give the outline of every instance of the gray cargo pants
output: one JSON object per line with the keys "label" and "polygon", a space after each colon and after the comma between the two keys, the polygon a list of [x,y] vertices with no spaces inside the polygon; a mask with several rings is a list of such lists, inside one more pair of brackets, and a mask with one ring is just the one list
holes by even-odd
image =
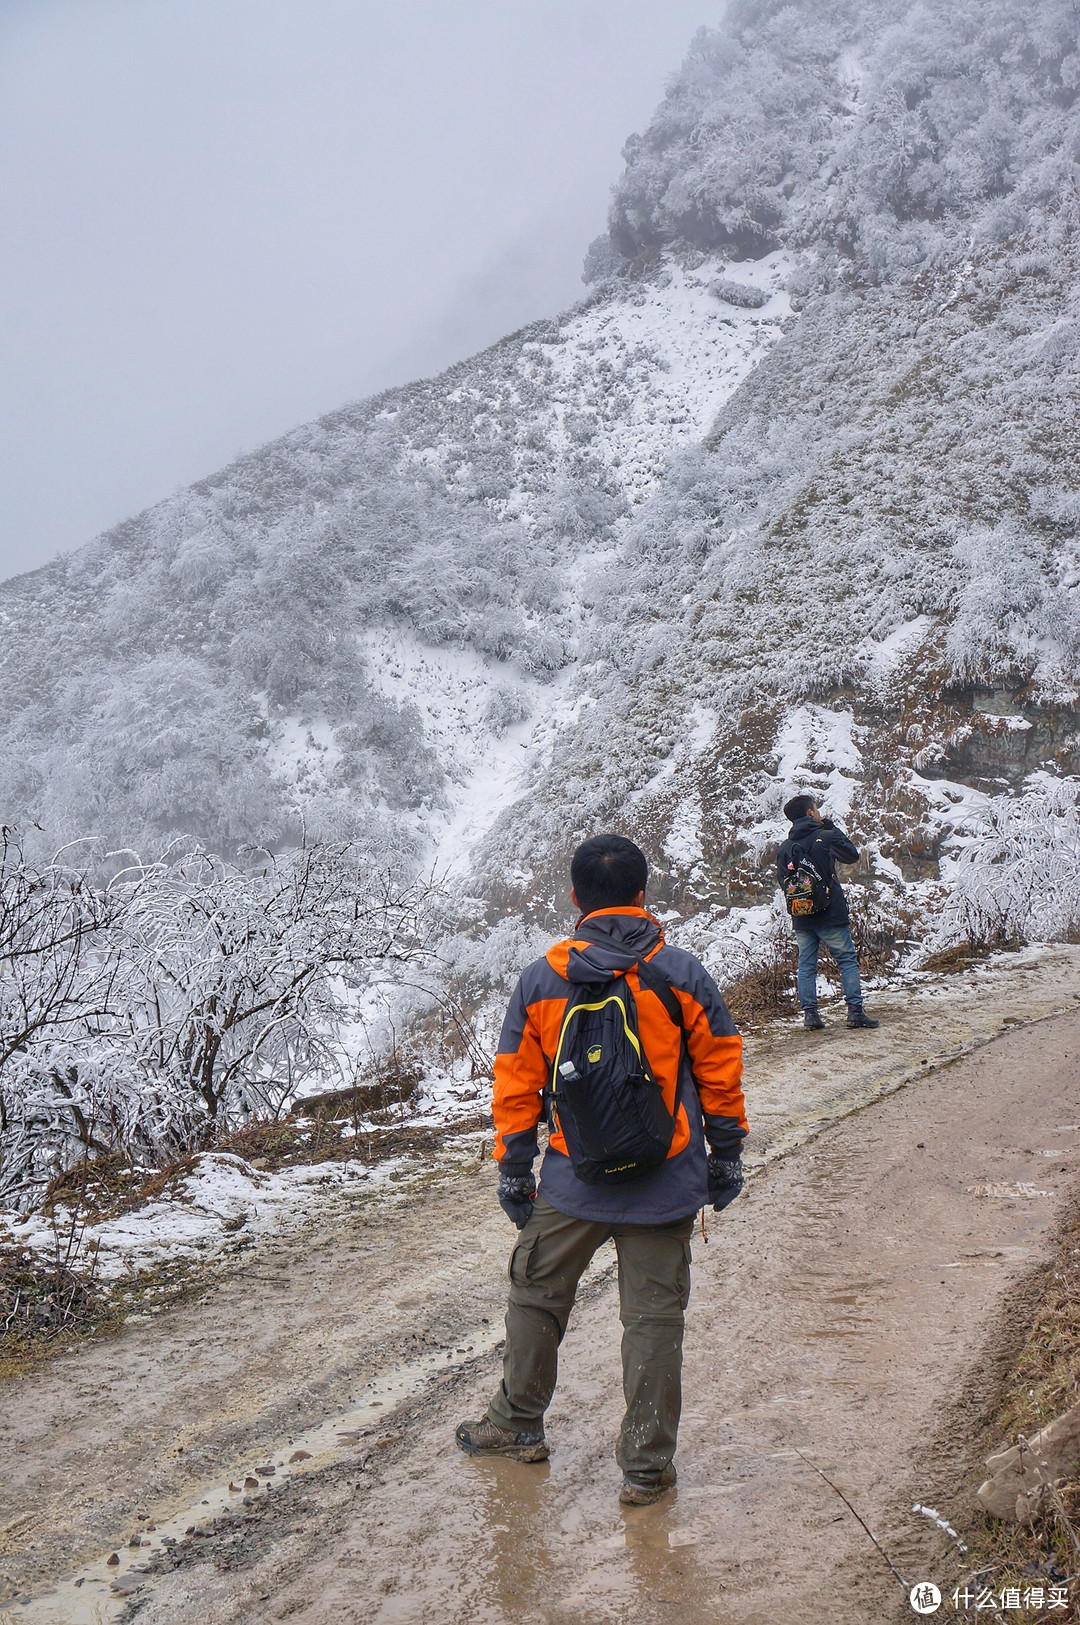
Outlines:
{"label": "gray cargo pants", "polygon": [[556,1385],[558,1348],[564,1334],[580,1278],[600,1244],[614,1238],[618,1262],[625,1412],[616,1449],[616,1460],[626,1476],[643,1484],[656,1481],[674,1455],[681,1408],[681,1372],[684,1313],[689,1297],[693,1215],[663,1226],[596,1222],[566,1216],[539,1197],[511,1255],[503,1380],[486,1413],[497,1426],[518,1431],[540,1430]]}

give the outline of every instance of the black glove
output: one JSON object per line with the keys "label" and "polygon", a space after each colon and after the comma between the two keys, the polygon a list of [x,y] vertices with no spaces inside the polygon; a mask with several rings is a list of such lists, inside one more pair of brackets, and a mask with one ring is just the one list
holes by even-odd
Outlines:
{"label": "black glove", "polygon": [[708,1155],[708,1191],[714,1210],[720,1212],[739,1195],[743,1188],[744,1176],[741,1158],[737,1156],[733,1159],[724,1158],[714,1151]]}
{"label": "black glove", "polygon": [[500,1205],[519,1230],[523,1228],[530,1218],[537,1193],[536,1183],[530,1165],[518,1164],[509,1166],[501,1166],[497,1192]]}

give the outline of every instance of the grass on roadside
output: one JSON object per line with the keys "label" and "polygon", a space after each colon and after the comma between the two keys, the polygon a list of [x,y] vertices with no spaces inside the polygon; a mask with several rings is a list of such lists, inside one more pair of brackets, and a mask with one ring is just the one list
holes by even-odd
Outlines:
{"label": "grass on roadside", "polygon": [[117,1323],[119,1316],[108,1295],[96,1281],[92,1258],[88,1264],[58,1248],[54,1257],[45,1257],[31,1248],[0,1238],[0,1379],[27,1369],[60,1346],[65,1346]]}
{"label": "grass on roadside", "polygon": [[48,1218],[77,1211],[81,1220],[95,1224],[138,1209],[159,1198],[174,1199],[184,1180],[192,1173],[201,1154],[218,1152],[238,1156],[260,1171],[273,1173],[289,1166],[348,1161],[371,1164],[407,1153],[436,1149],[446,1138],[490,1127],[490,1116],[485,1110],[444,1124],[416,1125],[405,1120],[356,1131],[350,1119],[292,1115],[278,1120],[254,1121],[241,1128],[215,1136],[200,1150],[192,1151],[159,1168],[143,1167],[119,1151],[81,1161],[53,1179],[41,1209]]}
{"label": "grass on roadside", "polygon": [[[1022,1600],[1021,1608],[1005,1608],[983,1616],[1034,1625],[1080,1620],[1080,1474],[1059,1487],[1060,1507],[1041,1512],[1030,1526],[1007,1523],[976,1511],[965,1536],[970,1551],[962,1559],[956,1554],[955,1576],[949,1583],[949,1603],[954,1585],[988,1589],[999,1599],[1007,1588],[1017,1588]],[[1024,1341],[1001,1390],[988,1430],[1002,1448],[1034,1433],[1080,1401],[1080,1211],[1063,1234],[1058,1254],[1048,1275]],[[1038,1608],[1022,1601],[1042,1585],[1048,1598],[1051,1585],[1068,1588],[1068,1607]]]}

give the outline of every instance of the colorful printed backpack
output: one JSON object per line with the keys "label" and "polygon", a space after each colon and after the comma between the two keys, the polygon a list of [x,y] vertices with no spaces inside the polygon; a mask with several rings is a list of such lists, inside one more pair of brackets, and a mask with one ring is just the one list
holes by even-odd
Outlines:
{"label": "colorful printed backpack", "polygon": [[793,919],[823,914],[828,910],[831,900],[830,886],[806,853],[797,848],[792,848],[781,885],[787,908]]}

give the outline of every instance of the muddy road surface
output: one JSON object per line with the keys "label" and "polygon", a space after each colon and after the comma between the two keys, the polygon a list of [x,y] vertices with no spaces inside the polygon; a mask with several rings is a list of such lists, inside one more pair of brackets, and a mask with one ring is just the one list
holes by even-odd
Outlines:
{"label": "muddy road surface", "polygon": [[[454,1422],[480,1415],[498,1375],[498,1338],[511,1229],[494,1202],[494,1171],[474,1140],[400,1182],[394,1202],[344,1205],[335,1228],[281,1241],[204,1298],[49,1365],[0,1392],[0,1566],[7,1597],[0,1620],[104,1621],[133,1606],[142,1625],[206,1625],[296,1618],[312,1625],[504,1625],[704,1625],[887,1620],[901,1599],[896,1580],[814,1465],[835,1481],[872,1526],[906,1579],[928,1579],[926,1530],[908,1509],[935,1488],[931,1442],[1002,1336],[1002,1302],[1045,1255],[1052,1226],[1074,1198],[1080,1136],[1080,1010],[1052,1016],[1080,990],[1075,950],[1054,957],[1006,967],[1012,981],[969,980],[880,1003],[890,1025],[865,1036],[834,1027],[819,1041],[791,1030],[752,1046],[747,1101],[762,1098],[755,1154],[764,1164],[741,1200],[696,1240],[677,1489],[655,1508],[620,1513],[612,1449],[621,1411],[613,1254],[601,1250],[564,1343],[559,1387],[548,1421],[552,1460],[539,1466],[468,1460],[453,1447]],[[128,1540],[153,1524],[134,1561]],[[113,1549],[124,1556],[110,1571],[97,1562]]]}

